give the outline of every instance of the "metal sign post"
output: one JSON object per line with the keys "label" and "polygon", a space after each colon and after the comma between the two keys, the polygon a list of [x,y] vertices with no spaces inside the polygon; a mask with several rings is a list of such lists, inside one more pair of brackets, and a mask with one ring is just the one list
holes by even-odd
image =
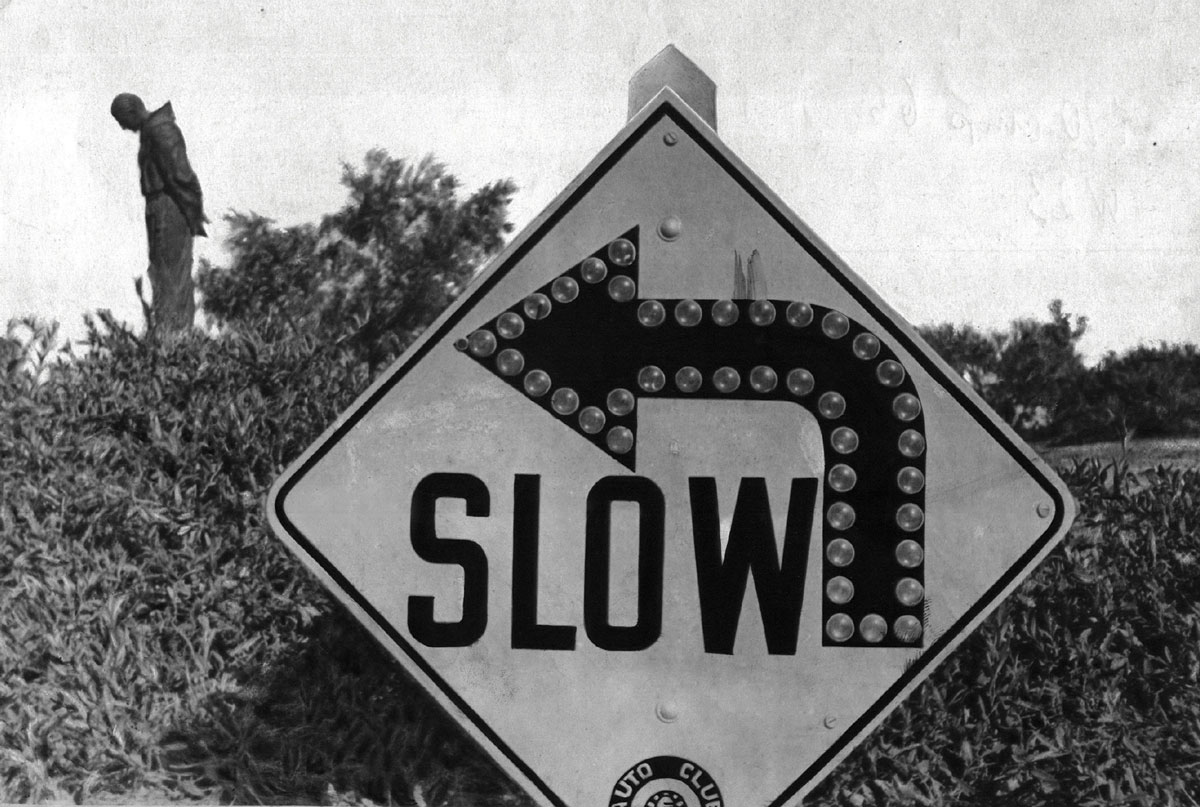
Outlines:
{"label": "metal sign post", "polygon": [[628,125],[392,368],[278,481],[268,505],[275,530],[391,652],[540,804],[566,806],[795,804],[1021,581],[1065,533],[1074,511],[1065,487],[904,322],[723,145],[715,133],[715,85],[688,60],[668,47],[633,79]]}

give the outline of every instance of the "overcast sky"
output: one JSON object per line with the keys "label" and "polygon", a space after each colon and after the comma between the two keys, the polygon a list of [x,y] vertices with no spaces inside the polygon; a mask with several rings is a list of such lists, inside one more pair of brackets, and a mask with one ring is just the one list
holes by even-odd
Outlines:
{"label": "overcast sky", "polygon": [[135,91],[153,108],[170,99],[204,188],[213,237],[197,241],[197,255],[221,262],[224,210],[253,210],[288,224],[315,220],[344,202],[339,166],[378,146],[406,158],[434,153],[471,188],[507,175],[521,186],[511,214],[518,228],[529,222],[625,124],[628,78],[665,45],[672,42],[717,81],[720,137],[882,296],[915,324],[946,320],[1000,327],[1016,316],[1042,316],[1055,296],[1092,321],[1083,347],[1090,358],[1143,341],[1200,341],[1200,146],[1200,17],[1193,2],[1082,2],[933,4],[926,2],[691,2],[525,3],[516,8],[481,2],[402,3],[379,0],[172,2],[0,1],[0,322],[27,312],[60,319],[67,334],[79,334],[83,312],[105,307],[141,327],[132,279],[146,270],[143,204],[137,187],[136,136],[118,128],[107,112],[113,94]]}

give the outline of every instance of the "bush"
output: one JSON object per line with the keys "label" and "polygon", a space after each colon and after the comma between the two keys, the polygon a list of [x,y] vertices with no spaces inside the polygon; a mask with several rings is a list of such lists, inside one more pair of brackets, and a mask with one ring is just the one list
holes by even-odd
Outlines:
{"label": "bush", "polygon": [[166,771],[157,745],[162,728],[194,720],[227,694],[238,692],[281,654],[293,651],[301,629],[326,603],[325,597],[263,525],[262,495],[281,468],[317,435],[366,380],[334,352],[301,342],[264,343],[247,334],[215,340],[195,335],[162,345],[144,341],[105,315],[100,325],[89,322],[88,354],[52,367],[39,384],[26,374],[8,378],[0,404],[0,610],[0,796],[0,800],[30,800],[125,788],[148,781],[182,783]]}
{"label": "bush", "polygon": [[501,248],[511,225],[507,220],[508,205],[516,189],[509,179],[489,183],[464,199],[458,199],[459,180],[430,156],[414,164],[374,149],[366,154],[362,170],[344,164],[342,181],[349,193],[346,205],[317,224],[278,229],[271,220],[253,213],[230,212],[225,218],[231,229],[226,244],[232,258],[228,268],[202,262],[196,278],[209,319],[225,328],[236,329],[248,324],[274,339],[304,334],[346,346],[375,373],[392,360],[458,295],[481,265]]}
{"label": "bush", "polygon": [[[12,325],[0,342],[0,615],[0,801],[83,799],[150,788],[163,798],[198,796],[243,802],[382,801],[454,805],[528,802],[316,583],[266,528],[263,497],[274,479],[458,291],[478,263],[500,245],[510,183],[494,183],[460,204],[452,177],[430,160],[411,167],[380,152],[369,155],[365,171],[345,170],[351,203],[319,225],[279,230],[263,217],[233,213],[232,267],[203,267],[199,283],[221,334],[147,341],[105,314],[90,322],[84,353],[57,356],[53,326],[31,320]],[[809,804],[1192,804],[1200,779],[1200,472],[1164,468],[1126,480],[1129,497],[1107,497],[1101,466],[1078,464],[1067,474],[1084,513],[1062,547],[825,782]],[[1052,323],[1013,327],[1024,348],[1009,365],[991,362],[988,338],[970,338],[964,351],[986,388],[991,373],[1042,372],[1010,407],[1014,423],[1037,402],[1060,394],[1077,368],[1073,345],[1083,327],[1052,306]]]}
{"label": "bush", "polygon": [[1103,465],[1093,460],[1063,470],[1080,504],[1081,515],[1063,544],[874,734],[848,758],[806,803],[830,805],[1194,805],[1200,782],[1200,471],[1162,467],[1125,481],[1135,492],[1124,498],[1107,497]]}
{"label": "bush", "polygon": [[406,801],[417,787],[431,804],[457,804],[477,789],[511,801],[508,782],[464,747],[465,739],[301,567],[265,525],[264,498],[270,484],[368,384],[371,374],[402,350],[460,290],[475,268],[502,244],[512,183],[496,182],[459,202],[456,179],[429,157],[413,166],[374,150],[362,171],[344,167],[350,202],[319,225],[279,229],[260,215],[231,212],[230,268],[203,264],[197,279],[218,338],[193,333],[148,341],[106,314],[89,321],[85,352],[54,363],[55,328],[33,320],[12,324],[0,345],[0,582],[0,801],[75,798],[148,786],[168,795],[212,794],[244,801],[317,801],[333,786],[390,801]]}
{"label": "bush", "polygon": [[1077,408],[1078,387],[1088,373],[1076,346],[1087,329],[1087,318],[1066,313],[1060,300],[1055,299],[1048,306],[1049,320],[1045,322],[1028,318],[1014,319],[1007,332],[983,332],[971,325],[938,324],[920,327],[919,333],[941,357],[959,373],[1007,423],[1026,438],[1047,439],[1064,432],[1068,425],[1065,415]]}
{"label": "bush", "polygon": [[1164,344],[1156,346],[1138,346],[1122,354],[1110,353],[1086,374],[1078,388],[1073,407],[1066,413],[1056,443],[1103,440],[1119,440],[1126,448],[1134,437],[1173,437],[1197,434],[1200,430],[1200,351],[1192,344]]}
{"label": "bush", "polygon": [[[0,801],[83,798],[150,787],[172,796],[209,795],[232,801],[406,800],[416,792],[429,804],[499,804],[525,801],[384,652],[316,586],[264,525],[262,496],[285,462],[303,449],[368,380],[357,356],[301,339],[265,343],[248,332],[213,339],[195,336],[164,344],[148,343],[106,317],[89,334],[87,355],[47,368],[39,384],[23,373],[6,380],[0,404],[0,487]],[[1067,477],[1081,503],[1082,517],[1061,548],[843,764],[808,802],[816,804],[1189,804],[1200,777],[1200,472],[1163,468],[1128,480],[1129,497],[1110,498],[1098,462],[1070,468]]]}

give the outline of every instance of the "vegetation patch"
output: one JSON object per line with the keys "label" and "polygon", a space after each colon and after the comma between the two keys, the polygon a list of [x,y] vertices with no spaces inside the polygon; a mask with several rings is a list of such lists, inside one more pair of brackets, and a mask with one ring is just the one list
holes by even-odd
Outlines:
{"label": "vegetation patch", "polygon": [[[503,242],[511,183],[494,183],[463,199],[454,178],[431,159],[412,164],[372,151],[362,169],[346,167],[347,206],[317,224],[284,229],[257,215],[231,213],[230,267],[203,266],[197,276],[214,332],[151,341],[103,313],[91,321],[83,349],[58,351],[53,326],[26,319],[0,338],[0,723],[0,801],[112,801],[142,794],[208,802],[493,805],[529,802],[271,535],[262,505],[270,484],[468,282],[474,270]],[[1200,769],[1200,470],[1179,465],[1114,462],[1083,455],[1064,459],[1063,473],[1081,505],[1077,526],[1037,572],[805,802],[830,805],[1197,805]],[[1014,426],[1053,442],[1118,427],[1096,439],[1127,440],[1135,420],[1146,434],[1183,429],[1195,413],[1193,348],[1153,348],[1130,366],[1114,357],[1099,368],[1113,377],[1139,363],[1154,365],[1150,396],[1168,408],[1139,408],[1086,385],[1073,345],[1084,327],[1056,307],[1048,323],[1023,321],[1004,336],[973,331],[957,355],[964,327],[943,326],[940,345],[954,368],[1001,403]],[[1005,387],[1005,372],[1045,383]],[[1166,378],[1179,379],[1180,395],[1163,387]]]}

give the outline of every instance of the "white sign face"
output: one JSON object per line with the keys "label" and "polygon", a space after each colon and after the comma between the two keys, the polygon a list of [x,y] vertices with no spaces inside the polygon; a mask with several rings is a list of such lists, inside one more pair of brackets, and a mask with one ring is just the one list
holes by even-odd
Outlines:
{"label": "white sign face", "polygon": [[276,530],[410,671],[542,805],[793,805],[946,656],[1061,538],[1074,515],[1070,497],[1059,482],[889,308],[760,183],[673,92],[665,89],[427,332],[277,483],[269,508]]}

